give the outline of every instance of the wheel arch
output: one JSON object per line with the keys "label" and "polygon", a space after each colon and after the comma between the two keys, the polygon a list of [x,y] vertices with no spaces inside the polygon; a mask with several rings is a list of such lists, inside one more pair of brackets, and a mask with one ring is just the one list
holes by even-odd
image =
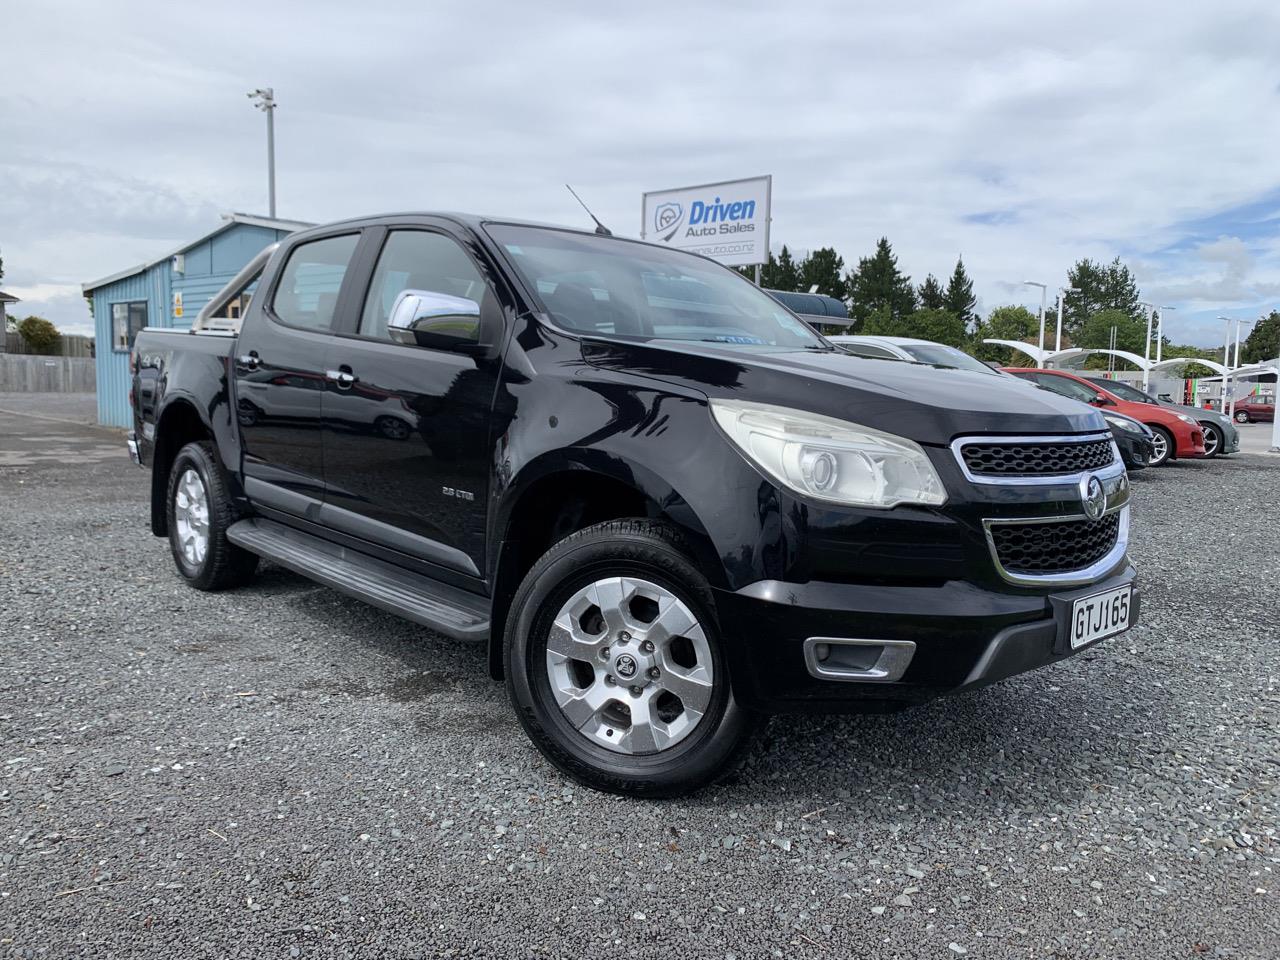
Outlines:
{"label": "wheel arch", "polygon": [[502,640],[508,611],[519,584],[537,559],[553,544],[579,530],[605,521],[633,517],[666,520],[679,530],[693,552],[693,558],[713,585],[722,586],[725,581],[723,565],[708,532],[685,499],[668,483],[645,466],[593,451],[583,451],[581,456],[553,457],[529,465],[506,491],[496,511],[491,541],[499,544],[491,561],[492,609],[488,654],[489,671],[494,680],[503,678]]}
{"label": "wheel arch", "polygon": [[210,424],[201,414],[199,407],[187,397],[179,396],[172,399],[166,404],[157,420],[152,458],[151,483],[151,530],[155,536],[168,536],[166,497],[172,464],[178,453],[186,444],[206,440],[215,442],[215,434]]}

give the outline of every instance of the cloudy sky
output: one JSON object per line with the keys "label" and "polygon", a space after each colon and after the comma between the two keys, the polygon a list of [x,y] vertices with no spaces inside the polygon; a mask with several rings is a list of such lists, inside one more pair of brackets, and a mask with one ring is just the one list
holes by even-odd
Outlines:
{"label": "cloudy sky", "polygon": [[1280,301],[1280,8],[1268,3],[939,2],[934,4],[770,3],[626,5],[564,1],[243,4],[0,2],[5,64],[0,89],[0,243],[7,291],[23,298],[17,313],[40,313],[70,332],[89,327],[79,284],[149,259],[214,227],[222,211],[266,212],[264,120],[244,95],[257,85],[276,88],[279,215],[313,221],[402,209],[455,209],[581,224],[585,218],[561,185],[570,181],[614,232],[638,235],[642,191],[764,173],[774,174],[772,240],[801,250],[829,244],[854,261],[886,234],[912,277],[947,274],[962,253],[986,309],[1008,302],[1039,303],[1024,278],[1060,285],[1074,259],[1122,257],[1134,269],[1147,299],[1176,306],[1166,325],[1175,342],[1222,343],[1221,314],[1252,318]]}

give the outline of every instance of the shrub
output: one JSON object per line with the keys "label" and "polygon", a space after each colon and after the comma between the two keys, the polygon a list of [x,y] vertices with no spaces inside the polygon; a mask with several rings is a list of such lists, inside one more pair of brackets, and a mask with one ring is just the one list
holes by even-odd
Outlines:
{"label": "shrub", "polygon": [[49,321],[39,316],[29,316],[18,324],[18,332],[22,338],[33,351],[43,354],[51,353],[58,343],[61,336],[54,325]]}

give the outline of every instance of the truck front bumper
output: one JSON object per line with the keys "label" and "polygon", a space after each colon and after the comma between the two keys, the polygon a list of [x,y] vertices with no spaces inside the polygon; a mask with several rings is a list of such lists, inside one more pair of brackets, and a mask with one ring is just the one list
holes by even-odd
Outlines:
{"label": "truck front bumper", "polygon": [[1138,622],[1140,599],[1133,568],[1125,564],[1103,579],[1083,587],[1041,593],[993,591],[972,583],[953,581],[934,586],[883,586],[812,582],[801,584],[763,580],[737,591],[717,591],[716,600],[736,697],[747,706],[769,712],[875,712],[899,709],[963,689],[974,688],[1061,660],[1094,646],[1097,640],[1072,650],[1066,629],[1073,600],[1132,585],[1129,628]]}

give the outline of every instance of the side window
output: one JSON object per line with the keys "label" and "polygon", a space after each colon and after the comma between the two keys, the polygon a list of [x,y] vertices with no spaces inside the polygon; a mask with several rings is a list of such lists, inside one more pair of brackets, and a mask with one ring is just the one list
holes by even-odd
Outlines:
{"label": "side window", "polygon": [[113,350],[126,352],[131,349],[137,333],[147,325],[147,301],[142,301],[115,303],[111,304],[112,332],[112,342]]}
{"label": "side window", "polygon": [[347,269],[359,238],[358,233],[316,240],[299,245],[291,252],[273,296],[272,311],[284,323],[312,330],[328,330],[331,326],[339,292]]}
{"label": "side window", "polygon": [[[388,321],[394,301],[404,290],[417,290],[482,304],[487,294],[487,286],[479,271],[460,245],[446,235],[420,230],[395,230],[390,232],[379,256],[361,317],[358,331],[361,336],[389,340]],[[450,336],[479,342],[479,323],[453,325],[449,329]]]}
{"label": "side window", "polygon": [[1049,375],[1038,375],[1035,379],[1036,383],[1054,392],[1072,399],[1087,403],[1093,403],[1099,394],[1093,389],[1068,378]]}

